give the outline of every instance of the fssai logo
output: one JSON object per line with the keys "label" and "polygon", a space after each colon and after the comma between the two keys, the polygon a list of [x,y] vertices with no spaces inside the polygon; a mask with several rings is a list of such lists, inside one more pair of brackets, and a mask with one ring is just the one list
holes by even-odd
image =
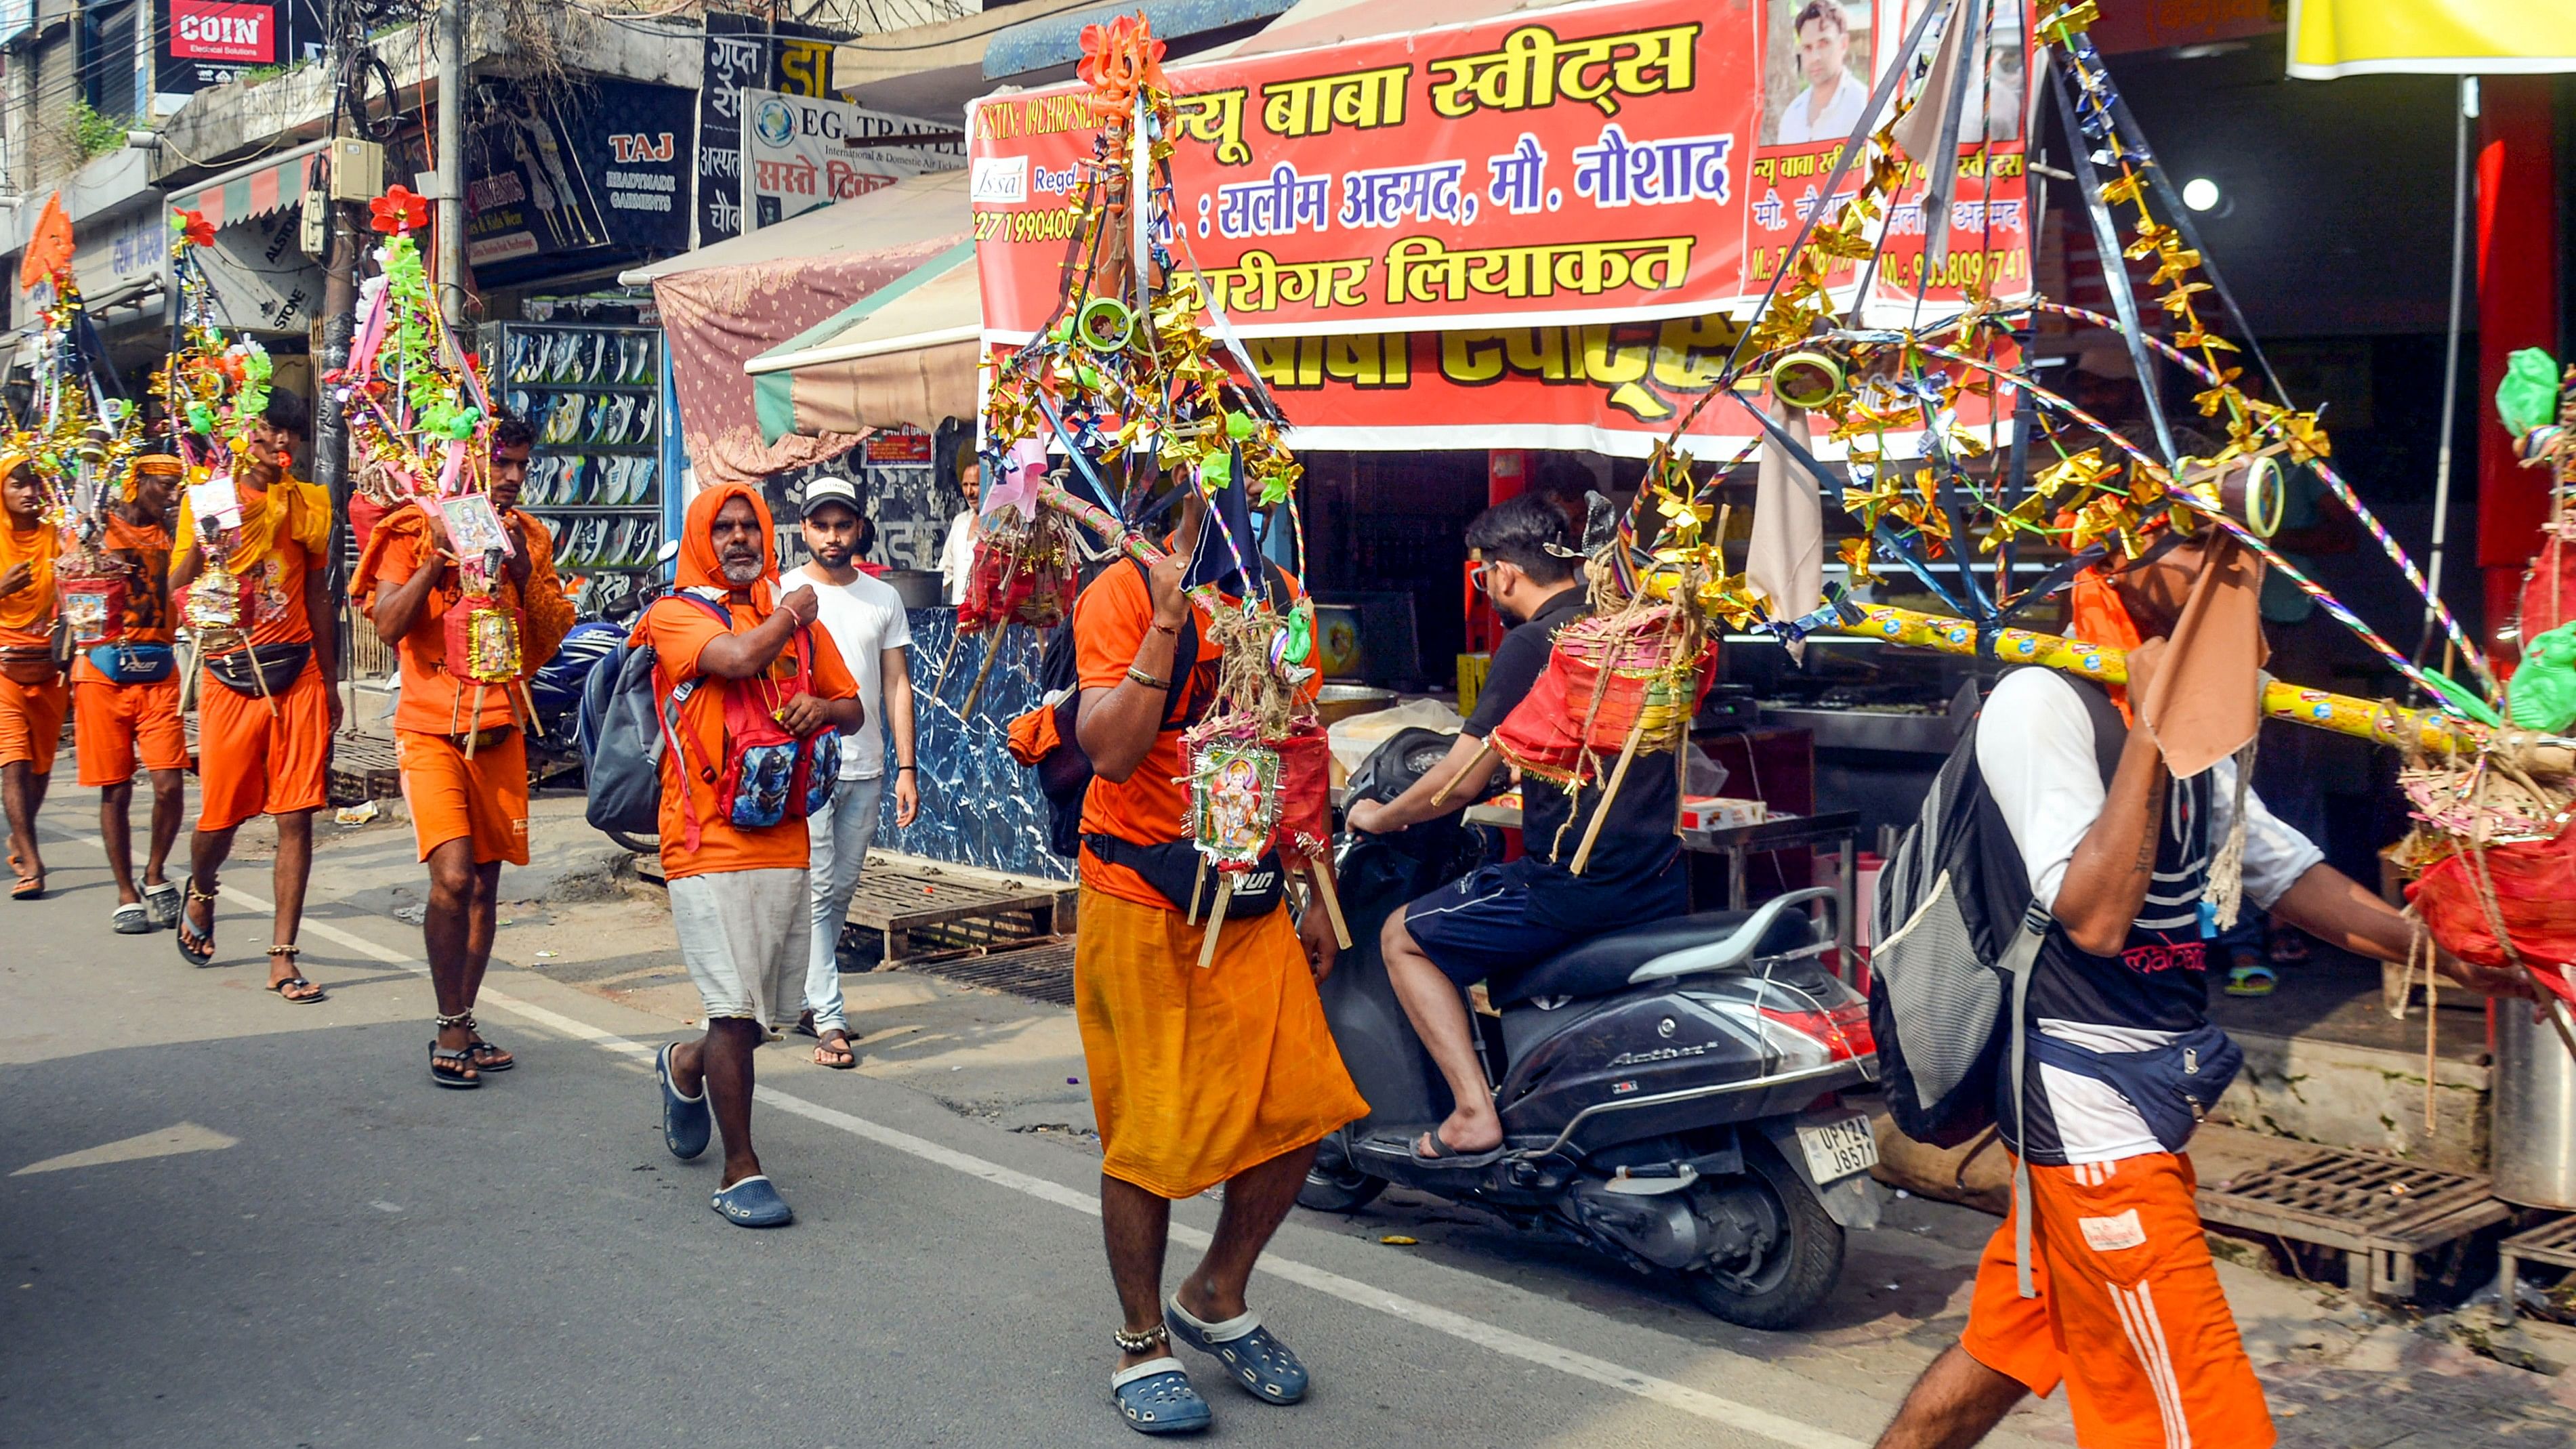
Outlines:
{"label": "fssai logo", "polygon": [[793,106],[783,99],[772,97],[761,102],[755,117],[755,132],[763,142],[773,147],[783,147],[793,140],[798,131],[798,120]]}
{"label": "fssai logo", "polygon": [[269,4],[235,3],[231,0],[171,0],[171,53],[174,58],[264,64],[276,60],[274,37],[275,7]]}

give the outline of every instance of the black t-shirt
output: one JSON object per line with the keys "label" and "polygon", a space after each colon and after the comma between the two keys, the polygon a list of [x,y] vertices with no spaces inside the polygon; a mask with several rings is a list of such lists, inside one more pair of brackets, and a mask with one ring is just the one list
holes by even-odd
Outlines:
{"label": "black t-shirt", "polygon": [[[1531,861],[1529,915],[1544,923],[1587,932],[1633,923],[1634,886],[1669,870],[1678,856],[1679,781],[1673,752],[1639,753],[1612,802],[1583,876],[1568,870],[1602,798],[1599,783],[1585,785],[1577,800],[1552,781],[1530,778],[1522,786],[1524,849]],[[1486,739],[1528,695],[1546,666],[1556,632],[1586,611],[1586,591],[1578,584],[1551,597],[1529,620],[1511,629],[1497,647],[1475,707],[1462,729],[1469,738]]]}

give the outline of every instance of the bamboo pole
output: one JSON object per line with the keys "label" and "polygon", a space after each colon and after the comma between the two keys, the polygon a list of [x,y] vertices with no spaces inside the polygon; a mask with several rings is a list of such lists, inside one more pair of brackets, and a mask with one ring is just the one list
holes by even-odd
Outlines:
{"label": "bamboo pole", "polygon": [[1234,878],[1231,872],[1220,872],[1216,894],[1210,910],[1202,946],[1196,964],[1201,970],[1212,966],[1220,933],[1225,922],[1234,887]]}
{"label": "bamboo pole", "polygon": [[1616,763],[1584,834],[1570,869],[1571,875],[1580,876],[1585,872],[1591,852],[1613,802],[1638,751],[1645,728],[1643,711],[1629,732]]}
{"label": "bamboo pole", "polygon": [[[2433,754],[2474,753],[2489,740],[2487,730],[2435,711],[2340,695],[2275,680],[2268,685],[2263,700],[2264,715],[2369,741]],[[2018,628],[1994,630],[1994,656],[2005,663],[2039,664],[2107,684],[2126,684],[2125,654],[2120,649]],[[1864,605],[1865,620],[1856,624],[1827,626],[1831,632],[1964,656],[1977,654],[1977,630],[1965,620],[1883,605]],[[2496,737],[2531,772],[2560,776],[2576,772],[2576,744],[2527,732],[2506,732]]]}
{"label": "bamboo pole", "polygon": [[1338,948],[1346,951],[1352,948],[1353,940],[1339,902],[1331,871],[1320,855],[1307,860],[1307,870],[1334,931]]}

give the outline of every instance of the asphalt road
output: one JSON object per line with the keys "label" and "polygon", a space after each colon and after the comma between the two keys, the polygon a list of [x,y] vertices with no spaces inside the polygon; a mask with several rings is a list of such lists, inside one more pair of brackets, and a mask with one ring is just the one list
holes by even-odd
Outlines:
{"label": "asphalt road", "polygon": [[[0,913],[0,1444],[249,1446],[568,1445],[1126,1445],[1134,1440],[1105,1402],[1115,1311],[1098,1247],[1094,1166],[1077,1151],[961,1117],[911,1089],[858,1075],[789,1070],[784,1050],[764,1051],[763,1156],[800,1216],[787,1231],[738,1231],[707,1210],[716,1156],[679,1164],[660,1147],[647,1055],[672,1025],[545,978],[496,966],[482,1016],[523,1062],[476,1093],[441,1092],[424,1080],[429,1001],[414,929],[348,902],[326,845],[303,960],[332,1000],[299,1008],[262,992],[267,870],[255,861],[228,876],[215,966],[191,969],[165,934],[115,938],[84,791],[46,813],[53,895]],[[1513,1282],[1509,1271],[1471,1272],[1301,1214],[1279,1237],[1254,1302],[1315,1371],[1313,1396],[1293,1409],[1258,1404],[1195,1364],[1220,1418],[1213,1437],[1242,1444],[1843,1446],[1866,1440],[1885,1417],[1891,1364],[1772,1363]],[[1179,1206],[1174,1262],[1213,1224],[1213,1202]],[[1636,1297],[1615,1268],[1590,1266],[1611,1299]]]}

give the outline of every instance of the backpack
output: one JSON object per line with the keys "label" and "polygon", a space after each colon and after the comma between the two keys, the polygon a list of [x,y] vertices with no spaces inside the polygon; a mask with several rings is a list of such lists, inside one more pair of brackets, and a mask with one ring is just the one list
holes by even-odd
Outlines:
{"label": "backpack", "polygon": [[[1873,912],[1870,1011],[1887,1107],[1905,1136],[1942,1147],[1960,1145],[1994,1122],[1995,1090],[2007,1043],[2007,993],[2014,1021],[2050,917],[2032,898],[2025,869],[1975,760],[1980,716],[1964,729],[1878,882]],[[2094,721],[2097,760],[2106,784],[2115,772],[2128,727],[2101,687],[2079,679],[2072,681]]]}
{"label": "backpack", "polygon": [[[1937,1146],[1957,1146],[1994,1123],[1999,1071],[2013,1087],[2015,1123],[2026,1120],[2022,1095],[2027,1079],[2027,995],[2033,967],[2053,919],[2029,891],[2027,868],[1983,780],[1975,755],[1980,712],[1963,731],[1899,846],[1882,870],[1873,909],[1870,1016],[1886,1103],[1898,1131]],[[2125,745],[2129,725],[2100,685],[2072,678],[2093,724],[2097,766],[2107,789]],[[2018,1296],[2033,1299],[2031,1190],[2027,1155],[2016,1153],[2013,1191]]]}
{"label": "backpack", "polygon": [[[667,710],[657,708],[655,693],[656,652],[649,644],[624,643],[594,666],[585,679],[578,731],[588,791],[584,818],[596,829],[643,835],[659,830],[662,789],[660,766],[665,747],[678,745],[678,715],[701,681],[685,681],[672,691]],[[755,743],[772,747],[755,759],[740,747],[728,748],[725,770],[713,780],[729,817],[739,824],[779,823],[766,815],[774,805],[780,819],[792,804],[799,819],[826,804],[837,781],[837,736],[827,729],[805,742],[793,742],[773,719],[760,720],[779,740],[755,732]],[[752,723],[736,720],[736,706],[753,692],[734,689],[726,699],[728,746]],[[725,606],[684,590],[664,597],[684,600],[732,625]],[[800,680],[810,665],[810,638],[800,630]],[[799,744],[792,752],[776,748],[783,740]],[[753,819],[738,819],[747,800]]]}

